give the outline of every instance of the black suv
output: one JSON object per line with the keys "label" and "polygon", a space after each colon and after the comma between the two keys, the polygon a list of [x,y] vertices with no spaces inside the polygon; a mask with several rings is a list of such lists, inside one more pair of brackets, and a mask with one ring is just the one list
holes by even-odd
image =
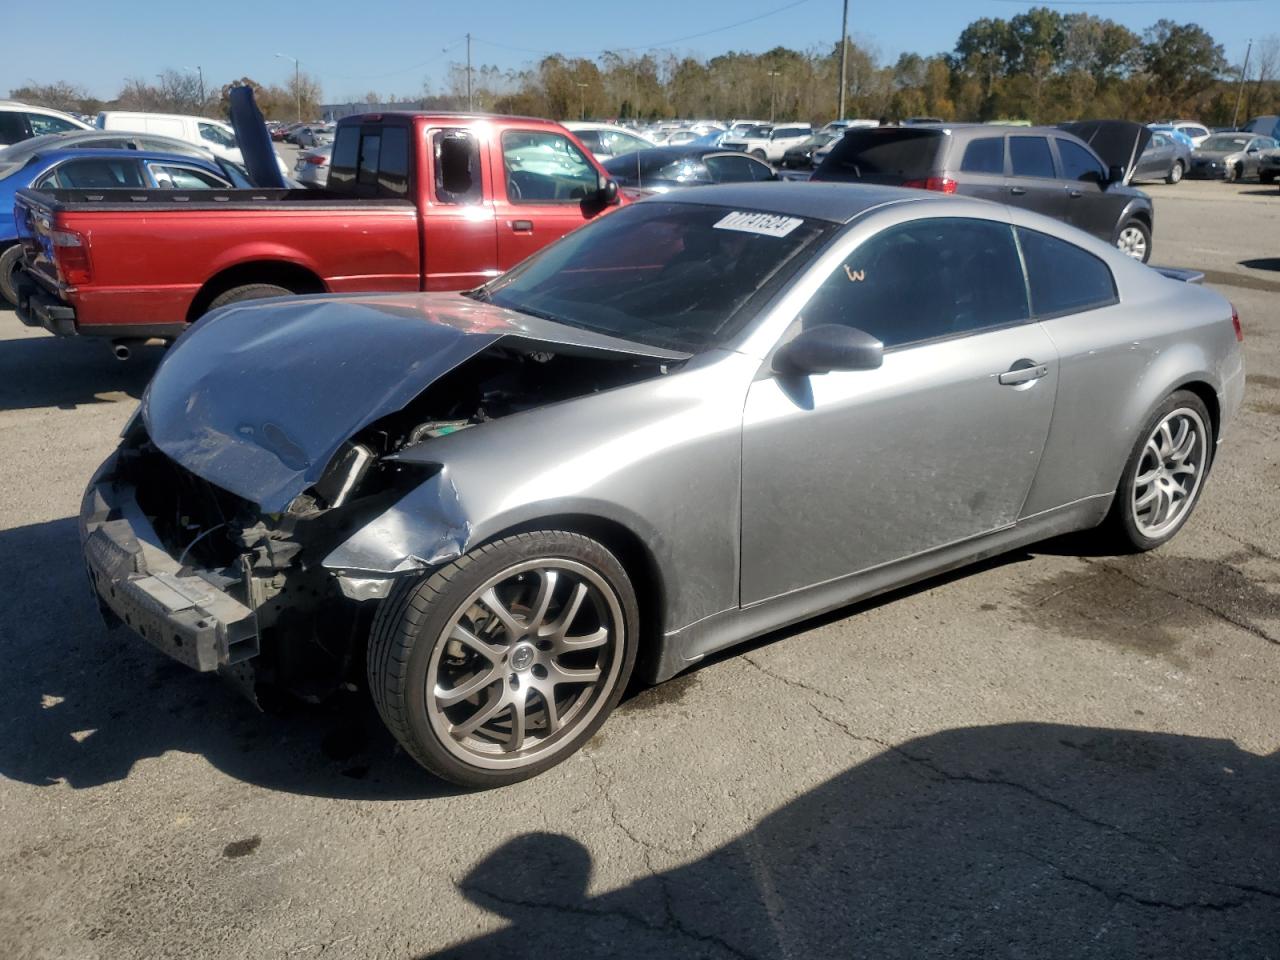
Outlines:
{"label": "black suv", "polygon": [[1091,121],[1052,127],[1022,127],[975,124],[945,124],[857,129],[846,133],[813,175],[812,180],[863,182],[915,187],[982,198],[1024,208],[1065,221],[1116,246],[1134,258],[1147,262],[1152,248],[1153,208],[1150,196],[1126,184],[1138,159],[1152,133],[1140,124],[1117,121]]}

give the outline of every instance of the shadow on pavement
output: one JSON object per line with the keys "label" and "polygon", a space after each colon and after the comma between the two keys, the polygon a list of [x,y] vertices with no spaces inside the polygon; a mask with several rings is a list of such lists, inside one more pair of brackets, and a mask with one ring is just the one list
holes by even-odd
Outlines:
{"label": "shadow on pavement", "polygon": [[[1275,957],[1280,938],[1280,755],[1257,757],[1224,740],[1087,727],[1016,724],[950,730],[892,747],[778,809],[748,832],[699,859],[609,892],[591,893],[592,856],[576,839],[534,832],[509,841],[474,867],[458,886],[466,899],[510,922],[497,932],[431,955],[436,958],[543,957],[871,958],[992,957]],[[644,823],[626,830],[645,837]]]}
{"label": "shadow on pavement", "polygon": [[98,339],[57,338],[50,335],[4,340],[0,353],[0,409],[21,409],[50,407],[73,409],[79,405],[113,401],[101,395],[116,393],[139,399],[165,349],[157,343],[137,347],[128,361],[118,361],[113,356],[108,342]]}
{"label": "shadow on pavement", "polygon": [[293,706],[282,716],[261,713],[218,678],[190,672],[125,630],[104,630],[80,562],[76,520],[66,519],[0,531],[0,634],[5,682],[0,688],[0,776],[36,785],[64,782],[75,788],[93,787],[126,778],[137,761],[173,750],[199,754],[228,775],[260,786],[307,795],[370,799],[422,798],[454,792],[406,757],[382,725],[368,697],[354,695],[339,704],[323,707]]}
{"label": "shadow on pavement", "polygon": [[1253,269],[1273,271],[1280,271],[1280,257],[1270,257],[1266,258],[1251,259],[1240,261],[1238,265]]}

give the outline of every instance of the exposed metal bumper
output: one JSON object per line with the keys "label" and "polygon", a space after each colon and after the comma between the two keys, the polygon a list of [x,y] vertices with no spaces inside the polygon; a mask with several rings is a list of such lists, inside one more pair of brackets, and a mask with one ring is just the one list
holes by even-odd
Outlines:
{"label": "exposed metal bumper", "polygon": [[[94,476],[81,504],[80,521],[82,548],[92,586],[103,611],[126,625],[153,646],[192,669],[207,672],[233,667],[257,655],[260,649],[256,611],[204,576],[187,570],[160,544],[153,528],[138,506],[132,486],[114,479],[116,460],[114,454]],[[245,570],[245,596],[252,596],[253,582]]]}
{"label": "exposed metal bumper", "polygon": [[75,309],[50,293],[24,271],[19,271],[15,279],[15,287],[17,295],[17,314],[22,323],[28,326],[43,328],[57,336],[73,336],[77,334]]}

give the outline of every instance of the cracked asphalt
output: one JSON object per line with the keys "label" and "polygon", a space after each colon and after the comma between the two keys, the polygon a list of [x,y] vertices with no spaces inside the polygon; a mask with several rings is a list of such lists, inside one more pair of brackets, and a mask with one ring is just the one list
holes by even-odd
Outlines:
{"label": "cracked asphalt", "polygon": [[1195,518],[1169,547],[1137,558],[1097,555],[1080,539],[1039,545],[770,636],[629,698],[583,753],[531,782],[487,794],[464,794],[434,780],[399,753],[364,700],[260,715],[213,679],[193,675],[129,636],[101,630],[79,565],[74,517],[85,480],[110,449],[160,353],[155,348],[122,365],[99,343],[64,342],[21,328],[11,313],[0,313],[0,929],[3,958],[478,957],[1073,957],[1280,957],[1280,197],[1272,187],[1189,183],[1157,187],[1156,261],[1200,268],[1239,308],[1247,335],[1248,390]]}

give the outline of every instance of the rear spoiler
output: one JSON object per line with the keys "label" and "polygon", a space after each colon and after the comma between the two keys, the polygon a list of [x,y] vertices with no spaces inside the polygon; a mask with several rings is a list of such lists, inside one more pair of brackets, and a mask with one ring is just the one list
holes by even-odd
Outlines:
{"label": "rear spoiler", "polygon": [[1205,278],[1205,274],[1201,271],[1182,268],[1166,267],[1155,266],[1151,268],[1171,279],[1178,280],[1188,283],[1198,284],[1202,284]]}

